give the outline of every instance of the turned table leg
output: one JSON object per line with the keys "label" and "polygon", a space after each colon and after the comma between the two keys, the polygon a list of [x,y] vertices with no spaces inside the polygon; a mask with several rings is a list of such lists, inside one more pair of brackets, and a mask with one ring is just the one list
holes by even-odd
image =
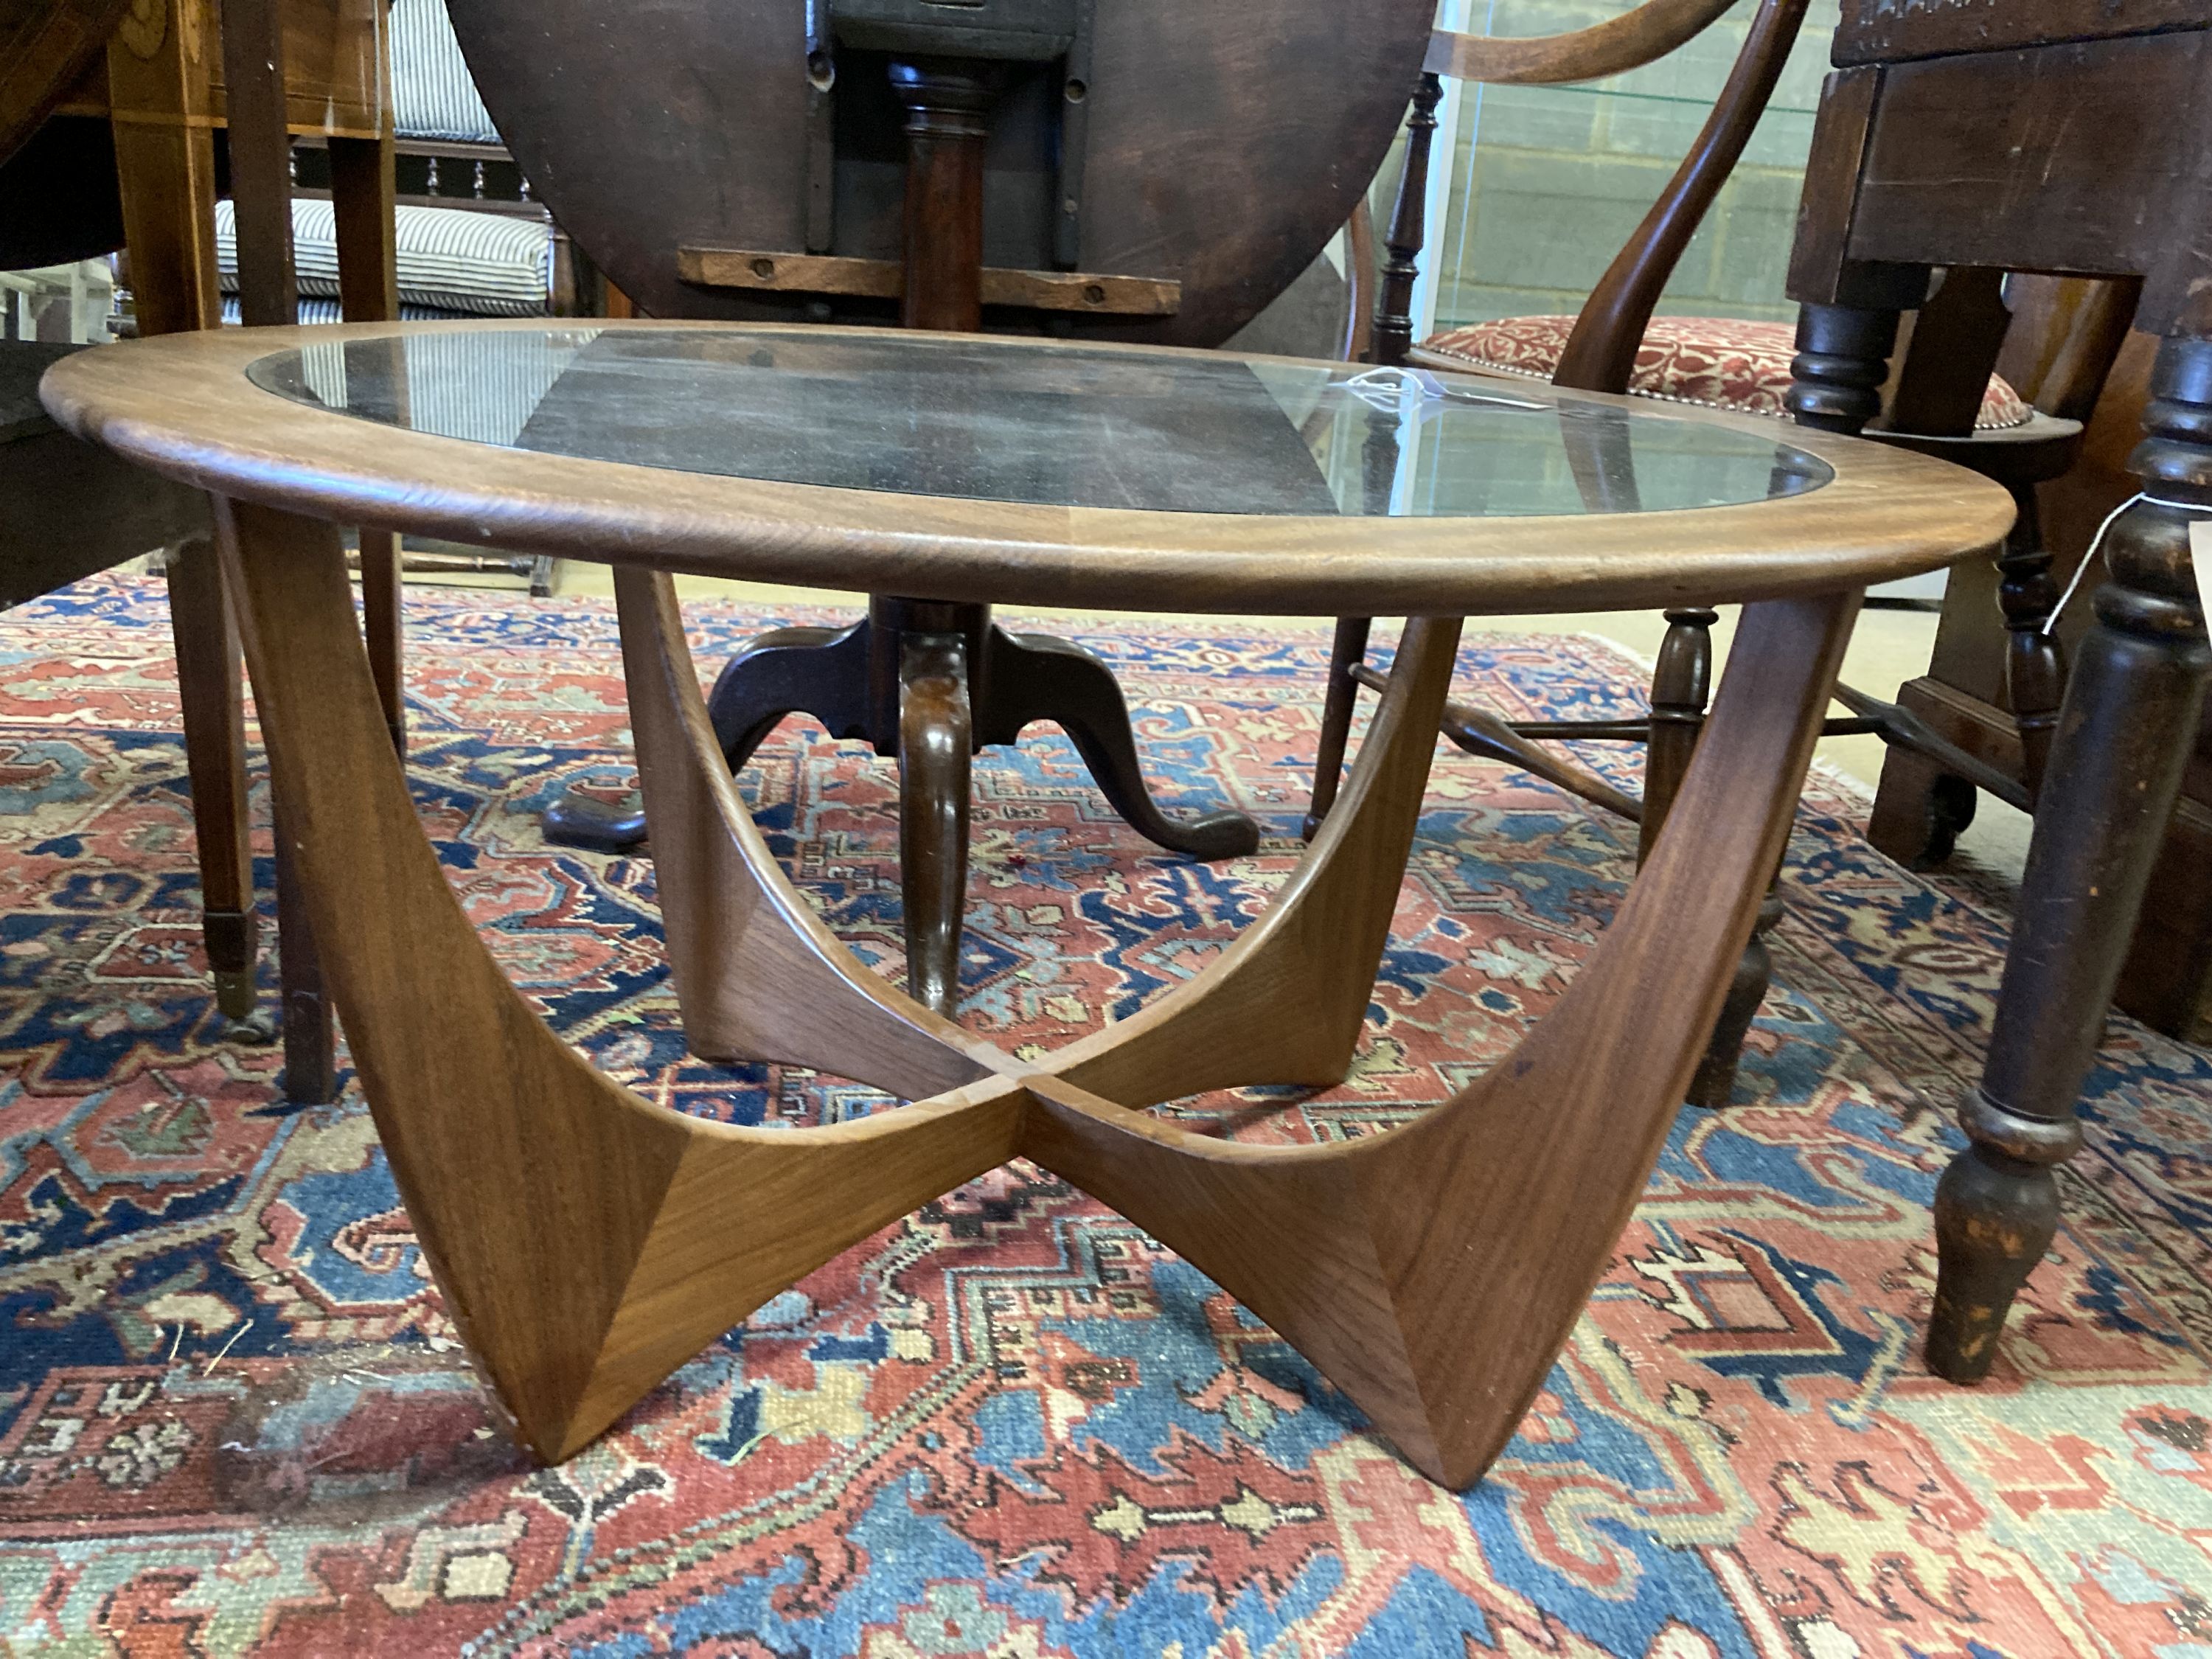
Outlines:
{"label": "turned table leg", "polygon": [[2054,1171],[2081,1143],[2075,1104],[2097,1049],[2154,858],[2179,787],[2212,661],[2192,577],[2189,538],[2190,502],[2212,507],[2212,339],[2175,339],[2162,346],[2144,419],[2148,437],[2131,459],[2148,493],[2112,525],[2105,544],[2109,577],[2094,596],[2094,623],[2078,650],[2051,746],[1984,1076],[1960,1110],[1972,1145],[1952,1161],[1939,1186],[1935,1207],[1941,1270],[1927,1347],[1930,1369],[1958,1383],[1986,1376],[2008,1306],[2049,1245],[2058,1219]]}

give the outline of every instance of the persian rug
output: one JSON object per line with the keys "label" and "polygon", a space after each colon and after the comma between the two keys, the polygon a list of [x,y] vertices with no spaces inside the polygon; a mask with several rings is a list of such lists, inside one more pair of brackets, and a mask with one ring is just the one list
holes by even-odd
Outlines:
{"label": "persian rug", "polygon": [[[1539,1659],[2212,1659],[2212,1061],[2117,1018],[2091,1084],[2087,1148],[2063,1176],[2065,1229],[2021,1302],[1988,1385],[1961,1391],[1926,1376],[1917,1352],[1935,1268],[1927,1207],[1986,1036],[2007,921],[1988,884],[1902,872],[1862,840],[1863,798],[1815,777],[1792,841],[1777,975],[1731,1109],[1684,1114],[1607,1273],[1517,1437],[1475,1491],[1455,1497],[1412,1473],[1298,1357],[1198,1273],[1106,1208],[1018,1163],[933,1203],[837,1258],[699,1355],[595,1445],[560,1468],[534,1468],[500,1437],[426,1273],[357,1089],[329,1107],[288,1108],[274,1051],[228,1040],[202,976],[186,787],[161,586],[111,577],[0,618],[0,1647],[16,1654],[712,1654],[760,1659],[1500,1656]],[[1059,1045],[1193,972],[1251,918],[1292,864],[1316,730],[1327,634],[1206,621],[1079,628],[1130,690],[1147,769],[1170,807],[1241,806],[1267,826],[1257,856],[1212,868],[1163,854],[1115,821],[1053,729],[979,764],[963,1018],[1007,1044]],[[628,780],[614,617],[605,604],[415,592],[409,599],[412,787],[455,887],[509,973],[564,1036],[649,1097],[732,1121],[802,1125],[893,1107],[872,1091],[784,1066],[719,1071],[686,1059],[665,976],[650,862],[548,848],[538,811],[573,781],[617,791]],[[1302,1142],[1383,1132],[1447,1097],[1549,1007],[1618,905],[1632,869],[1626,828],[1517,774],[1441,756],[1353,1074],[1325,1094],[1243,1090],[1166,1109],[1240,1139]],[[893,770],[795,720],[743,779],[775,850],[836,932],[898,972]],[[1470,635],[1461,684],[1507,710],[1595,718],[1638,706],[1639,666],[1591,639]],[[702,661],[792,617],[690,608]],[[1632,755],[1587,751],[1632,786]]]}

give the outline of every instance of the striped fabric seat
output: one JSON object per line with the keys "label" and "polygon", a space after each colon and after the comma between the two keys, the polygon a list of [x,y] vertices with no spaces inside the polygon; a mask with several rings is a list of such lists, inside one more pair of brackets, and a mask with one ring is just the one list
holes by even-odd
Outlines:
{"label": "striped fabric seat", "polygon": [[[402,205],[395,212],[398,287],[403,304],[430,308],[441,314],[537,315],[547,312],[552,277],[553,231],[546,222],[518,216]],[[301,296],[334,300],[339,293],[334,209],[329,201],[297,198],[293,203],[295,257]],[[218,270],[224,292],[237,291],[237,258],[233,205],[226,199],[216,207]]]}
{"label": "striped fabric seat", "polygon": [[396,129],[399,136],[497,144],[503,143],[477,91],[449,21],[444,0],[395,0],[389,14]]}
{"label": "striped fabric seat", "polygon": [[[296,321],[301,325],[334,325],[344,320],[338,299],[302,296],[298,302]],[[466,314],[436,307],[403,304],[400,308],[401,321],[428,321],[453,319]],[[241,305],[236,295],[225,295],[221,301],[221,321],[227,325],[240,325],[243,320]]]}

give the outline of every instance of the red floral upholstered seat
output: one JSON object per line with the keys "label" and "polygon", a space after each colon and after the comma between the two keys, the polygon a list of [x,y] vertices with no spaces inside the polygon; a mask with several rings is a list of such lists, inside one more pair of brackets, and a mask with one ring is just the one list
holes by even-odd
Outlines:
{"label": "red floral upholstered seat", "polygon": [[[1655,317],[1645,331],[1628,388],[1632,394],[1784,417],[1795,332],[1791,323],[1699,318]],[[1576,320],[1567,316],[1524,316],[1476,324],[1432,336],[1417,348],[1415,356],[1431,364],[1551,379]],[[2026,424],[2033,411],[2002,379],[1990,378],[1976,423],[1978,429],[2002,429]]]}

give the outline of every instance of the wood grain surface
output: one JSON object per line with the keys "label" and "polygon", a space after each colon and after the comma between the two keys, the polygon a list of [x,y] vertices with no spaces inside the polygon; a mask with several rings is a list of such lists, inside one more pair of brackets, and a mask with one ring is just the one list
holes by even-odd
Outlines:
{"label": "wood grain surface", "polygon": [[1507,84],[1552,84],[1588,80],[1623,73],[1656,60],[1692,39],[1729,9],[1736,0],[1648,0],[1631,11],[1588,27],[1555,35],[1517,38],[1474,34],[1440,29],[1433,33],[1424,66],[1428,72],[1474,82]]}
{"label": "wood grain surface", "polygon": [[[72,356],[48,373],[42,392],[58,423],[160,471],[211,491],[336,520],[610,563],[959,601],[1316,614],[1454,615],[1738,601],[1817,592],[1922,572],[1995,547],[2010,525],[2014,507],[2003,490],[1958,468],[1881,446],[1718,411],[1613,399],[1635,422],[1662,419],[1730,428],[1797,446],[1835,468],[1833,482],[1800,496],[1717,509],[1627,514],[1478,519],[1266,516],[1057,507],[773,483],[558,457],[402,431],[305,406],[254,387],[241,371],[264,353],[390,332],[363,327],[224,331],[120,344]],[[545,325],[522,319],[512,324],[410,325],[409,331]],[[623,328],[668,329],[698,325],[632,323]]]}
{"label": "wood grain surface", "polygon": [[[985,184],[983,264],[1017,270],[1054,267],[1180,281],[1183,303],[1168,318],[1085,317],[1074,324],[1085,336],[1217,345],[1291,283],[1340,226],[1383,161],[1425,51],[1434,15],[1427,0],[1278,0],[1265,7],[1185,0],[1121,0],[1096,7],[1088,96],[1080,244],[1073,262],[1053,258],[1054,160],[1042,143],[1059,103],[1059,78],[1044,66],[1016,75],[994,109]],[[805,14],[797,0],[705,5],[689,0],[641,0],[611,27],[603,0],[453,0],[451,19],[491,113],[537,193],[580,248],[653,316],[798,319],[800,300],[704,288],[681,280],[677,249],[717,246],[897,259],[904,165],[884,55],[840,50],[835,70],[839,139],[834,246],[813,248],[807,235],[808,76]],[[869,152],[854,137],[861,130],[890,143]]]}
{"label": "wood grain surface", "polygon": [[2212,27],[2212,0],[1845,0],[1832,51],[1837,65],[1893,62],[1943,55]]}

